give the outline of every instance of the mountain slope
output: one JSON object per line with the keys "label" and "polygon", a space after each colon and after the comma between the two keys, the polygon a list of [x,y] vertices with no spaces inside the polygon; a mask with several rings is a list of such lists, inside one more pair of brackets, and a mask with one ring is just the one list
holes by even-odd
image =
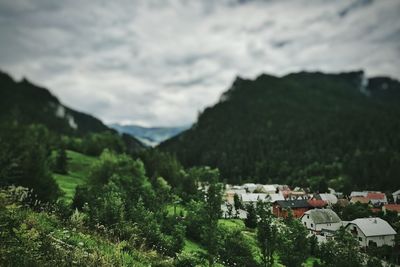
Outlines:
{"label": "mountain slope", "polygon": [[[91,133],[98,133],[108,131],[112,132],[116,134],[116,131],[106,126],[98,119],[92,116],[72,109],[65,106],[53,95],[46,89],[35,85],[25,79],[19,82],[14,81],[10,76],[0,71],[0,121],[12,121],[24,124],[38,123],[44,125],[54,132],[61,134],[82,136]],[[140,149],[144,146],[137,140],[132,137],[126,136],[122,136],[129,141],[131,150]]]}
{"label": "mountain slope", "polygon": [[128,134],[135,137],[144,143],[150,146],[154,146],[170,138],[175,136],[180,133],[189,128],[188,126],[176,127],[143,127],[135,125],[123,125],[115,123],[109,126],[113,128],[119,132],[122,133]]}
{"label": "mountain slope", "polygon": [[388,189],[393,186],[400,187],[400,134],[400,82],[387,78],[374,78],[366,80],[362,72],[356,72],[337,74],[309,73],[302,72],[285,76],[280,78],[263,74],[253,81],[237,78],[230,89],[222,95],[220,101],[214,106],[206,109],[200,116],[197,123],[189,130],[161,144],[158,148],[175,153],[185,166],[206,165],[220,168],[223,177],[231,182],[239,182],[248,179],[264,182],[280,182],[308,186],[329,185],[339,187],[370,187]]}

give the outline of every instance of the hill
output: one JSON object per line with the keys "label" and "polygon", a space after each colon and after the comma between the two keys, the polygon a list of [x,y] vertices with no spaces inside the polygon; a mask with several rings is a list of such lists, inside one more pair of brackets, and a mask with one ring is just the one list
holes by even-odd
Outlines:
{"label": "hill", "polygon": [[159,149],[174,153],[185,166],[206,165],[219,168],[223,177],[230,182],[241,182],[247,180],[262,182],[277,182],[308,186],[323,190],[328,185],[347,191],[353,188],[392,189],[400,187],[400,134],[400,83],[393,79],[382,77],[367,79],[362,72],[331,74],[301,72],[280,77],[263,74],[254,80],[237,78],[230,89],[223,94],[218,104],[204,110],[192,128],[160,144]]}
{"label": "hill", "polygon": [[110,125],[110,127],[118,131],[118,132],[128,134],[138,139],[145,144],[151,146],[155,146],[164,141],[175,136],[183,131],[188,129],[190,126],[174,127],[145,127],[134,125],[123,125],[116,123]]}
{"label": "hill", "polygon": [[[72,109],[64,105],[48,90],[38,86],[25,79],[18,82],[13,80],[9,75],[0,71],[0,122],[17,122],[22,125],[28,125],[33,123],[45,125],[49,130],[59,134],[82,136],[91,133],[111,132],[117,135],[117,132],[104,124],[98,119],[90,115]],[[138,150],[144,147],[137,139],[124,134],[123,138],[126,144],[129,144],[130,150]]]}
{"label": "hill", "polygon": [[89,171],[92,164],[96,162],[97,158],[89,156],[73,151],[67,151],[68,165],[68,174],[62,175],[64,174],[58,174],[54,173],[53,176],[60,188],[65,194],[64,199],[71,201],[74,195],[76,186],[81,185],[86,183],[89,175]]}

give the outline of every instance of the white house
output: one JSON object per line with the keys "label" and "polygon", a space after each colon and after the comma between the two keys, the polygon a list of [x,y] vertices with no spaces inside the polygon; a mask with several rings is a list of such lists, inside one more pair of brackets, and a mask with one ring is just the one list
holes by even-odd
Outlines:
{"label": "white house", "polygon": [[228,189],[230,190],[226,190],[224,196],[225,194],[225,200],[230,203],[233,204],[234,202],[234,195],[236,194],[238,195],[242,194],[246,194],[246,191],[243,189]]}
{"label": "white house", "polygon": [[342,221],[335,212],[330,209],[313,209],[304,213],[300,219],[302,223],[310,232],[310,234],[319,235],[323,232],[333,232],[339,229],[342,225]]}
{"label": "white house", "polygon": [[[239,219],[246,219],[247,217],[247,211],[240,209],[239,209],[237,213],[233,205],[229,203],[225,203],[221,205],[222,217],[223,218],[235,218],[236,216],[237,215]],[[229,210],[228,205],[231,205],[231,215],[228,210]]]}
{"label": "white house", "polygon": [[321,193],[319,194],[314,198],[325,201],[329,204],[327,205],[333,205],[337,203],[338,202],[338,198],[333,194],[329,193]]}
{"label": "white house", "polygon": [[246,193],[244,194],[240,194],[239,197],[243,205],[252,204],[256,204],[259,200],[263,201],[266,199],[267,195],[268,194],[260,193]]}
{"label": "white house", "polygon": [[280,192],[278,193],[268,194],[265,200],[266,201],[271,203],[275,203],[274,202],[279,200],[280,201],[286,200],[285,199],[282,193]]}
{"label": "white house", "polygon": [[375,246],[380,247],[384,245],[394,246],[395,242],[395,238],[396,232],[385,220],[378,218],[360,218],[349,222],[345,228],[358,240],[361,247]]}
{"label": "white house", "polygon": [[262,185],[261,188],[261,190],[263,193],[272,194],[276,193],[277,189],[275,185]]}
{"label": "white house", "polygon": [[397,203],[397,200],[400,200],[400,189],[392,193],[393,197],[395,203]]}
{"label": "white house", "polygon": [[257,189],[257,185],[253,183],[246,183],[242,185],[241,188],[246,190],[248,192],[252,193]]}
{"label": "white house", "polygon": [[368,193],[369,192],[363,191],[352,191],[350,195],[350,198],[355,197],[366,197]]}

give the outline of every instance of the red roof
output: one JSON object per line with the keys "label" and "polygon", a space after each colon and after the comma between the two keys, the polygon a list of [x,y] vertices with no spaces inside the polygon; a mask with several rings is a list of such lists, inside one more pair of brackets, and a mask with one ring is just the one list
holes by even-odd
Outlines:
{"label": "red roof", "polygon": [[371,193],[371,192],[367,194],[367,198],[370,199],[379,199],[383,200],[385,198],[385,194],[383,193]]}
{"label": "red roof", "polygon": [[325,207],[327,204],[327,202],[323,200],[311,199],[309,200],[308,201],[309,205],[311,205],[313,207]]}
{"label": "red roof", "polygon": [[371,208],[371,211],[374,213],[378,213],[382,210],[379,208]]}
{"label": "red roof", "polygon": [[384,205],[385,209],[387,210],[394,211],[400,213],[400,204],[386,204],[388,205]]}

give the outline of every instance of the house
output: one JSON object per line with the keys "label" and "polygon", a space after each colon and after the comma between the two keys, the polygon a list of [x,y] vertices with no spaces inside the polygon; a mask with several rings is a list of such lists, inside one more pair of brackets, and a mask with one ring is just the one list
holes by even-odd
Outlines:
{"label": "house", "polygon": [[260,192],[268,194],[272,194],[276,193],[277,189],[275,185],[262,185],[258,188]]}
{"label": "house", "polygon": [[252,183],[246,183],[242,185],[241,188],[241,189],[245,189],[246,191],[247,192],[252,193],[256,190],[257,186],[256,184]]}
{"label": "house", "polygon": [[286,200],[285,199],[282,193],[280,192],[278,193],[268,194],[265,200],[266,201],[272,203],[273,203],[279,200],[282,201]]}
{"label": "house", "polygon": [[355,196],[351,198],[350,203],[353,203],[354,204],[358,202],[363,204],[367,204],[369,203],[369,199],[367,197],[361,196]]}
{"label": "house", "polygon": [[313,199],[309,199],[308,201],[307,199],[308,204],[313,208],[323,208],[327,206],[328,205],[326,201],[322,200]]}
{"label": "house", "polygon": [[325,236],[329,233],[333,233],[332,234],[342,226],[342,221],[336,213],[330,209],[313,209],[306,212],[302,215],[301,220],[302,224],[310,231],[310,234],[317,235]]}
{"label": "house", "polygon": [[368,193],[369,192],[363,191],[353,191],[352,193],[351,191],[350,198],[357,197],[366,197]]}
{"label": "house", "polygon": [[312,208],[306,199],[297,199],[295,200],[285,200],[281,201],[281,200],[276,201],[273,203],[272,208],[273,213],[276,217],[280,217],[287,218],[290,209],[292,211],[293,215],[295,218],[299,218],[307,211]]}
{"label": "house", "polygon": [[228,202],[232,204],[234,203],[234,196],[235,194],[240,195],[240,194],[244,194],[247,192],[243,189],[230,189],[225,191],[225,200]]}
{"label": "house", "polygon": [[378,218],[359,218],[361,219],[356,219],[348,223],[345,228],[347,230],[358,240],[361,247],[366,247],[371,246],[380,247],[384,245],[394,246],[395,242],[395,238],[396,232],[385,220]]}
{"label": "house", "polygon": [[397,212],[397,213],[400,217],[400,204],[387,204],[382,207],[382,211],[386,214],[387,211]]}
{"label": "house", "polygon": [[295,191],[283,192],[285,199],[291,200],[302,199],[308,199],[308,196],[306,192],[302,190],[298,191]]}
{"label": "house", "polygon": [[337,205],[341,207],[345,207],[349,205],[349,200],[347,199],[338,199]]}
{"label": "house", "polygon": [[338,200],[338,197],[337,199],[336,195],[329,193],[322,193],[315,195],[315,199],[326,201],[328,205],[333,205],[337,204]]}
{"label": "house", "polygon": [[383,205],[388,203],[387,198],[385,194],[381,192],[369,191],[361,191],[363,192],[357,191],[353,191],[350,196],[351,200],[351,203],[357,203],[355,202],[366,203],[370,203],[375,206],[378,206]]}
{"label": "house", "polygon": [[256,204],[259,200],[263,201],[266,199],[267,195],[268,194],[260,193],[243,193],[245,194],[240,194],[239,197],[243,205],[252,204]]}
{"label": "house", "polygon": [[372,205],[376,206],[385,205],[383,204],[388,204],[387,198],[385,194],[380,192],[368,192],[366,197]]}
{"label": "house", "polygon": [[400,189],[392,193],[393,198],[395,203],[396,203],[400,202]]}
{"label": "house", "polygon": [[[235,218],[236,216],[237,215],[239,219],[246,219],[247,217],[247,211],[240,209],[236,212],[235,208],[232,204],[228,203],[225,203],[221,205],[222,218]],[[229,212],[229,208],[228,207],[230,204],[231,212]]]}

